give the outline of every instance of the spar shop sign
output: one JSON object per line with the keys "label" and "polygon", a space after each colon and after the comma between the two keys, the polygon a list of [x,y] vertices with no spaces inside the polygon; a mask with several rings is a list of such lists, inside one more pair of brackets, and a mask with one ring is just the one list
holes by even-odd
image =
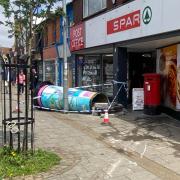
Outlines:
{"label": "spar shop sign", "polygon": [[141,15],[141,11],[139,10],[134,11],[128,14],[126,14],[124,15],[111,20],[107,21],[107,33],[108,35],[119,32],[124,31],[131,29],[140,27],[141,25],[141,17],[142,19],[144,24],[146,24],[146,25],[150,23],[152,16],[152,11],[150,7],[148,6],[146,7],[145,7],[142,13],[142,17]]}
{"label": "spar shop sign", "polygon": [[79,50],[84,48],[85,44],[84,37],[84,25],[83,23],[72,27],[70,30],[70,50],[73,51]]}

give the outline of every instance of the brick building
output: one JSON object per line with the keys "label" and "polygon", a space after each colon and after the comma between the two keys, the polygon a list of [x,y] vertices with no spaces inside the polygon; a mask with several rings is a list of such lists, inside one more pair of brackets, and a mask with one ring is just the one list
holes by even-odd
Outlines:
{"label": "brick building", "polygon": [[112,80],[115,84],[112,86],[107,88],[103,87],[99,89],[112,98],[117,94],[120,85],[115,82],[123,82],[127,84],[128,90],[122,89],[118,95],[117,101],[125,106],[133,104],[132,103],[133,88],[143,88],[143,73],[159,73],[164,79],[161,83],[161,104],[162,110],[180,117],[180,92],[178,88],[180,83],[180,43],[180,22],[176,20],[180,15],[179,7],[180,1],[176,0],[172,2],[168,0],[97,0],[73,0],[74,20],[74,25],[71,29],[71,53],[75,56],[76,68],[76,85],[78,86],[98,84],[111,84]]}
{"label": "brick building", "polygon": [[46,21],[46,24],[44,28],[43,37],[43,66],[44,76],[44,80],[49,81],[50,81],[53,83],[57,82],[56,78],[56,74],[58,73],[56,70],[56,61],[57,57],[56,44],[59,43],[60,37],[60,17],[56,17],[55,19],[51,19]]}
{"label": "brick building", "polygon": [[[43,48],[42,53],[43,51],[43,67],[42,65],[43,73],[43,80],[48,81],[50,81],[55,84],[59,85],[63,85],[63,72],[62,74],[63,68],[63,60],[61,52],[62,52],[63,44],[63,26],[62,17],[60,16],[53,19],[50,19],[46,20],[46,24],[44,28],[43,37],[43,42],[42,44]],[[67,6],[67,14],[68,26],[68,30],[73,20],[72,7],[72,3],[68,3]],[[69,85],[70,86],[72,86],[72,80],[70,80]],[[69,35],[67,41],[69,42]],[[71,70],[69,70],[69,74],[70,74]],[[72,79],[72,76],[68,78]],[[69,62],[70,60],[72,58],[69,58]],[[69,69],[72,67],[70,65]]]}

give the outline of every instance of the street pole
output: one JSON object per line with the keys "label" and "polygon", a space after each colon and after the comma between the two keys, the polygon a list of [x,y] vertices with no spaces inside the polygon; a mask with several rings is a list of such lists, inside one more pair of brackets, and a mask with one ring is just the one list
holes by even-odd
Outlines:
{"label": "street pole", "polygon": [[63,56],[64,59],[63,68],[64,66],[63,71],[63,87],[64,103],[64,111],[68,111],[69,110],[68,103],[68,71],[67,56],[67,29],[66,14],[66,0],[63,0],[63,10],[64,14],[63,19],[63,54],[64,58]]}

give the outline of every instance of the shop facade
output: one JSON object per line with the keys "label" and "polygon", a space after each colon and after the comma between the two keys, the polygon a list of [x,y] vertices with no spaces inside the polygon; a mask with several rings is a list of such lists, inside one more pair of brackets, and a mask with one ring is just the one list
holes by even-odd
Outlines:
{"label": "shop facade", "polygon": [[[127,83],[128,90],[121,91],[118,98],[119,102],[125,105],[125,106],[132,103],[132,88],[143,88],[143,73],[159,73],[165,76],[164,80],[161,82],[163,86],[167,86],[163,89],[168,94],[170,90],[166,87],[174,88],[170,92],[174,95],[170,95],[169,99],[165,101],[165,96],[162,92],[162,106],[167,107],[177,112],[179,111],[178,99],[177,94],[179,93],[178,86],[179,77],[178,74],[179,53],[180,31],[180,22],[176,21],[177,17],[180,17],[180,13],[178,9],[180,2],[176,0],[172,3],[167,0],[150,0],[148,1],[141,0],[137,1],[132,1],[127,4],[117,7],[109,11],[88,19],[84,19],[83,23],[74,26],[71,30],[71,50],[75,56],[77,70],[76,71],[76,85],[79,86],[84,85],[105,83],[103,78],[103,72],[106,68],[101,57],[111,57],[111,65],[107,65],[109,72],[111,70],[113,77],[109,82],[113,80]],[[165,56],[165,70],[161,71],[162,67],[159,68],[159,64],[161,64],[162,56]],[[118,90],[119,85],[114,83],[113,92],[114,96]],[[168,58],[177,59],[169,62]],[[173,99],[173,105],[169,102],[169,101]],[[161,55],[164,50],[166,55]],[[92,76],[96,76],[94,81]],[[176,49],[176,54],[173,49],[173,48]],[[97,68],[100,63],[100,69]],[[170,80],[174,78],[174,82]],[[101,81],[98,81],[100,76]],[[85,84],[83,82],[85,79]]]}

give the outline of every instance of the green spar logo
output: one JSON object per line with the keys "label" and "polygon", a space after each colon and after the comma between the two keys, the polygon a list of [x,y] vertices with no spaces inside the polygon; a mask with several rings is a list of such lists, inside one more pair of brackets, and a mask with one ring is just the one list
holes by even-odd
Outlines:
{"label": "green spar logo", "polygon": [[151,7],[148,6],[146,7],[145,8],[143,11],[142,17],[144,24],[149,24],[150,20],[151,22],[152,16],[152,11]]}

